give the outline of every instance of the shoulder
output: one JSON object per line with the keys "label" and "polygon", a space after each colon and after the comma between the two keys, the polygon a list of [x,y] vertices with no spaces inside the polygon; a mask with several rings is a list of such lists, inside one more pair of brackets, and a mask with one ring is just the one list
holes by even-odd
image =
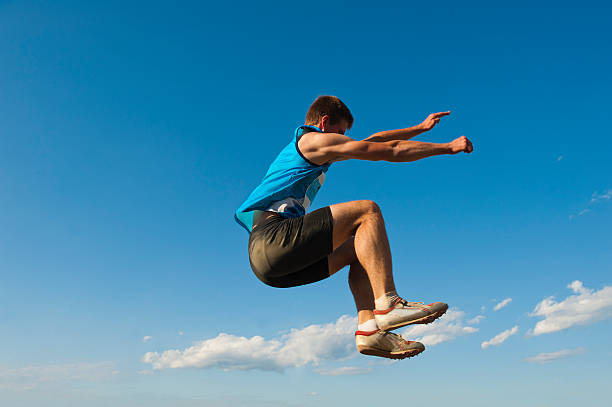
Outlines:
{"label": "shoulder", "polygon": [[331,164],[330,157],[326,153],[330,147],[346,143],[354,140],[347,136],[341,134],[335,133],[308,132],[302,135],[298,140],[298,148],[303,155],[310,161],[318,165]]}
{"label": "shoulder", "polygon": [[336,133],[326,133],[310,132],[300,136],[302,137],[298,140],[299,146],[307,150],[311,151],[344,144],[357,141],[345,135]]}

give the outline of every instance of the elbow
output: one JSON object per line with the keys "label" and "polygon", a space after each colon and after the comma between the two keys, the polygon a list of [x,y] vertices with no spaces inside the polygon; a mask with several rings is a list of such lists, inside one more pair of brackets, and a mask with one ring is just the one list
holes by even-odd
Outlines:
{"label": "elbow", "polygon": [[384,142],[382,143],[373,143],[376,145],[371,145],[369,149],[369,160],[374,161],[386,161],[391,162],[396,161],[399,153],[397,146],[390,143]]}
{"label": "elbow", "polygon": [[390,151],[389,157],[388,157],[387,161],[394,162],[410,162],[415,161],[421,158],[423,158],[416,153],[417,152],[406,146],[393,146]]}
{"label": "elbow", "polygon": [[380,159],[386,161],[391,162],[397,162],[401,161],[400,152],[397,146],[391,146],[388,151],[386,155],[385,153],[385,158]]}

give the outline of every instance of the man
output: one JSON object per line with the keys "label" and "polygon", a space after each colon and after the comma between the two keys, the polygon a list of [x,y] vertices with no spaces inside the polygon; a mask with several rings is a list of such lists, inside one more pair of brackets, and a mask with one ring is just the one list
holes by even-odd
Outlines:
{"label": "man", "polygon": [[235,212],[235,220],[250,233],[248,246],[251,268],[261,281],[273,287],[292,287],[316,282],[328,277],[344,267],[350,264],[349,283],[358,311],[358,329],[355,335],[357,349],[363,354],[399,359],[414,356],[425,349],[422,343],[407,340],[390,331],[406,325],[432,322],[446,312],[448,305],[441,302],[428,304],[406,301],[397,295],[393,279],[390,249],[381,210],[374,201],[358,200],[327,206],[305,214],[325,178],[325,174],[332,163],[351,159],[398,162],[415,161],[429,156],[445,154],[470,153],[473,149],[471,142],[463,136],[448,143],[438,144],[408,140],[433,128],[448,112],[432,113],[418,126],[403,129],[378,132],[360,142],[343,135],[352,126],[353,118],[348,108],[339,98],[332,96],[319,96],[309,108],[304,125],[297,128],[293,139],[279,154],[273,162],[261,183]]}

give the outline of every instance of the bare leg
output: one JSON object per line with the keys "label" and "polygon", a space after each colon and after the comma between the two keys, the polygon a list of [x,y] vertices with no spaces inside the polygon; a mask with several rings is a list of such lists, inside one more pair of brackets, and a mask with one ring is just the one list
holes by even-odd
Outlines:
{"label": "bare leg", "polygon": [[[334,220],[333,241],[334,249],[340,246],[354,234],[354,247],[357,260],[365,271],[375,299],[395,289],[392,272],[391,252],[381,211],[377,204],[372,201],[364,200],[343,203],[330,206]],[[361,278],[357,278],[361,285]]]}
{"label": "bare leg", "polygon": [[374,296],[369,278],[364,268],[358,260],[355,251],[355,238],[351,237],[339,247],[335,249],[329,257],[329,273],[332,275],[347,265],[351,265],[348,277],[350,289],[353,295],[358,313],[358,323],[363,323],[374,318],[373,310],[375,307],[374,300]]}
{"label": "bare leg", "polygon": [[358,313],[358,323],[360,324],[374,318],[373,310],[374,308],[374,297],[370,282],[364,268],[358,261],[350,265],[349,280],[349,285],[354,298]]}

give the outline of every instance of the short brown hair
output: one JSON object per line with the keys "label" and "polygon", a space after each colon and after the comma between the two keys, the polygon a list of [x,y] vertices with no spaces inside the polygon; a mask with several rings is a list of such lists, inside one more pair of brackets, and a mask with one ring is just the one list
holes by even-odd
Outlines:
{"label": "short brown hair", "polygon": [[328,115],[330,119],[330,124],[338,124],[342,119],[346,120],[348,124],[348,128],[351,128],[353,123],[353,117],[347,106],[337,97],[324,95],[325,96],[320,96],[313,102],[308,111],[306,116],[305,123],[307,125],[317,125],[323,116]]}

